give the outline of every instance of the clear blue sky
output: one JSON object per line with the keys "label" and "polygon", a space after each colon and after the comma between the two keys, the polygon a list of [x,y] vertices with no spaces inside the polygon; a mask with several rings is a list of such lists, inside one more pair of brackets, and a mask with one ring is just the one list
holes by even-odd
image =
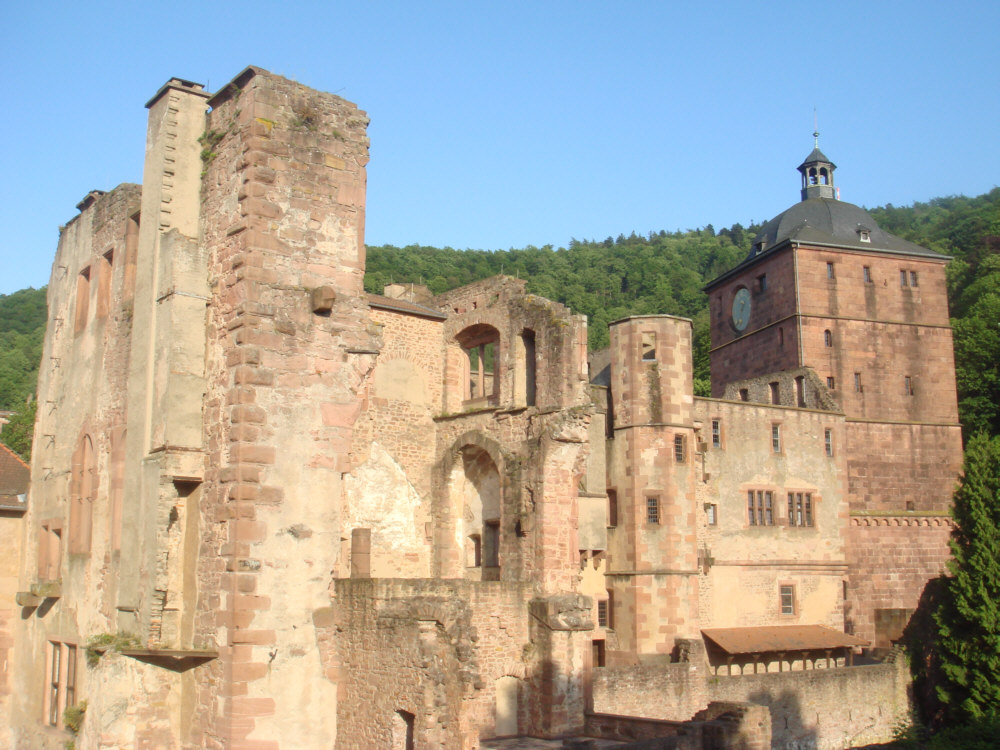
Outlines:
{"label": "clear blue sky", "polygon": [[196,81],[215,91],[250,63],[355,101],[371,117],[367,243],[489,249],[566,244],[571,240],[766,220],[799,199],[796,167],[812,148],[813,108],[818,108],[821,149],[837,163],[842,199],[862,205],[905,204],[951,194],[979,195],[998,184],[1000,172],[1000,1],[942,2],[478,2],[216,2],[31,3],[0,0],[0,102],[0,186],[0,294],[47,283],[60,225],[76,215],[75,204],[89,191],[141,180],[147,99],[172,75]]}

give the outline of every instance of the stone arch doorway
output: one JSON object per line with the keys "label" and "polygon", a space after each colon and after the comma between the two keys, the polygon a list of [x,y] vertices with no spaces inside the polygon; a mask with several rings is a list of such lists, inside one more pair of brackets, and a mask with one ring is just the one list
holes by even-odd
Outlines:
{"label": "stone arch doorway", "polygon": [[501,477],[496,464],[488,452],[477,446],[467,445],[459,451],[448,478],[448,493],[455,524],[455,543],[459,552],[458,577],[474,580],[499,580],[501,564],[500,555],[500,542],[502,491]]}

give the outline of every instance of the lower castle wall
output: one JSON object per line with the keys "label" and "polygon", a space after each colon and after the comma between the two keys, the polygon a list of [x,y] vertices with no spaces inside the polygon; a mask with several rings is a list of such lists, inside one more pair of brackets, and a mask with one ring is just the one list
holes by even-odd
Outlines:
{"label": "lower castle wall", "polygon": [[672,721],[685,721],[711,702],[746,703],[768,706],[771,714],[772,748],[776,750],[807,748],[834,750],[849,746],[891,739],[893,727],[908,716],[905,665],[901,659],[879,665],[738,676],[709,676],[708,667],[687,663],[595,669],[593,673],[594,712]]}

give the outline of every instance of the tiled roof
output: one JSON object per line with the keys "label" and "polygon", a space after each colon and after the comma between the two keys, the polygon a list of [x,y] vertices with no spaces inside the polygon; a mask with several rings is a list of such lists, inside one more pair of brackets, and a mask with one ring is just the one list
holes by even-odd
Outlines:
{"label": "tiled roof", "polygon": [[700,632],[729,654],[740,654],[833,649],[854,646],[869,646],[869,642],[822,625],[789,625],[785,626],[767,626],[705,629]]}

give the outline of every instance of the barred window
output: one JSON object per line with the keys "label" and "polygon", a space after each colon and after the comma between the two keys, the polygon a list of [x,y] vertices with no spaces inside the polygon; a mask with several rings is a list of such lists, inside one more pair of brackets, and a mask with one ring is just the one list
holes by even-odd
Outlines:
{"label": "barred window", "polygon": [[660,524],[660,515],[659,496],[647,496],[646,501],[647,523],[650,524]]}
{"label": "barred window", "polygon": [[814,525],[811,493],[791,492],[788,495],[788,522],[789,526],[800,527],[810,527]]}

